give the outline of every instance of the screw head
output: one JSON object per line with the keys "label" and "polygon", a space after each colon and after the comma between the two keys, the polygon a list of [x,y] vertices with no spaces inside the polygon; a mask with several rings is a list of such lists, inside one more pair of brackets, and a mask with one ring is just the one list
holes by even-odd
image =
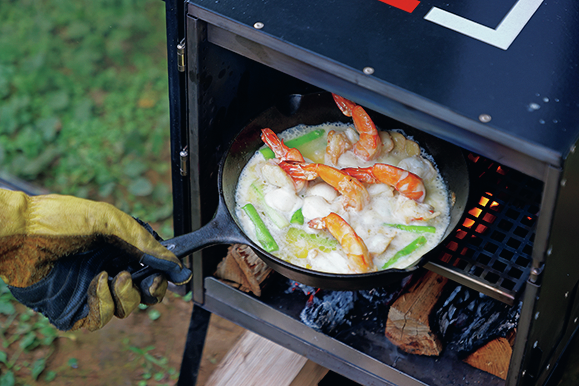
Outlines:
{"label": "screw head", "polygon": [[370,67],[366,67],[363,69],[363,73],[367,75],[372,75],[374,72],[374,68]]}
{"label": "screw head", "polygon": [[482,114],[478,117],[481,122],[486,123],[490,122],[492,119],[492,117],[488,114]]}
{"label": "screw head", "polygon": [[253,27],[256,29],[260,29],[264,28],[264,23],[260,22],[255,22],[257,23],[254,23]]}

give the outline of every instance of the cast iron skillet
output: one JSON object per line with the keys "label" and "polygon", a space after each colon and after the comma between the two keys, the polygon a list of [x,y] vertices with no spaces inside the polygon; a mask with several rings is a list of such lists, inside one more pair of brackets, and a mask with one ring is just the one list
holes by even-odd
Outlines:
{"label": "cast iron skillet", "polygon": [[[296,266],[278,258],[265,251],[242,232],[236,213],[235,193],[239,176],[246,163],[263,144],[260,138],[262,128],[270,128],[276,133],[299,124],[314,125],[330,122],[351,122],[351,118],[345,117],[338,109],[329,93],[290,96],[285,103],[265,111],[242,130],[234,140],[219,166],[218,184],[219,204],[213,219],[206,225],[194,232],[161,242],[179,257],[183,257],[193,252],[212,245],[241,243],[249,245],[271,268],[290,279],[313,287],[335,290],[354,290],[375,288],[400,280],[419,267],[425,264],[428,259],[428,253],[408,269],[393,269],[361,274],[339,274],[320,272]],[[448,236],[456,226],[465,208],[468,196],[468,172],[465,160],[459,148],[417,130],[404,126],[405,133],[413,137],[434,159],[451,192],[455,194],[456,200],[451,212],[451,222],[444,236]],[[372,116],[378,128],[387,129],[401,128],[402,125],[382,116]]]}

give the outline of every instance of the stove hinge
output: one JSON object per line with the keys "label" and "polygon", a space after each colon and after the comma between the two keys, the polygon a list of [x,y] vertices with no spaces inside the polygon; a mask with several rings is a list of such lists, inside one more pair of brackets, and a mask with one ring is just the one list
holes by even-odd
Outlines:
{"label": "stove hinge", "polygon": [[186,176],[188,175],[189,167],[189,153],[186,145],[186,147],[185,148],[181,150],[179,154],[180,160],[180,172],[181,176]]}
{"label": "stove hinge", "polygon": [[184,37],[179,44],[177,46],[177,55],[178,59],[177,63],[179,72],[185,72],[186,69],[185,64],[185,53],[186,41]]}

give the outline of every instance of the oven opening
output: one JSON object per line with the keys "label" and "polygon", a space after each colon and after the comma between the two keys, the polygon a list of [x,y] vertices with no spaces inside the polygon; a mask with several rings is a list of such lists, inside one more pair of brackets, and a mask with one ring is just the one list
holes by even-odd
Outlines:
{"label": "oven opening", "polygon": [[[329,345],[344,345],[357,354],[372,358],[366,366],[372,366],[374,361],[403,372],[415,379],[433,385],[443,385],[465,379],[472,383],[503,384],[507,376],[521,310],[522,296],[532,265],[532,250],[543,185],[541,181],[466,149],[461,149],[467,164],[470,183],[468,200],[463,214],[453,232],[436,248],[430,252],[424,268],[393,285],[358,291],[332,291],[303,285],[274,272],[261,284],[259,297],[252,292],[231,294],[230,283],[215,275],[226,252],[222,246],[203,253],[205,301],[215,305],[215,311],[240,322],[231,308],[242,310],[248,303],[257,302],[265,309],[277,311],[273,323],[289,331],[301,325],[309,327],[310,331],[303,339],[316,341],[321,333]],[[398,300],[412,295],[421,282],[435,282],[430,291],[439,291],[423,316],[395,315],[403,312],[414,312]],[[477,357],[499,349],[506,351],[499,356],[501,363],[488,366],[488,357]],[[390,118],[382,117],[388,124],[387,129],[414,129]],[[415,320],[417,333],[399,326],[403,318],[403,324],[409,324],[409,319]],[[209,194],[212,183],[203,183],[200,195]],[[227,299],[228,309],[224,311],[214,298]],[[313,86],[306,85],[307,90],[320,91]],[[286,96],[277,94],[278,100],[285,100]],[[252,310],[258,315],[262,311]]]}

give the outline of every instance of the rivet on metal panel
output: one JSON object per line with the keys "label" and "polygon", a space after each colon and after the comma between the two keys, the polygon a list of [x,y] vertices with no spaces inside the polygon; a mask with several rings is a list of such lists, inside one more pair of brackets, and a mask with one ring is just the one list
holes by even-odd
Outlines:
{"label": "rivet on metal panel", "polygon": [[565,180],[567,179],[562,179],[561,182],[561,186],[564,187],[565,187],[567,181]]}
{"label": "rivet on metal panel", "polygon": [[374,72],[374,68],[370,67],[366,67],[363,69],[363,73],[367,75],[372,75]]}
{"label": "rivet on metal panel", "polygon": [[479,116],[479,120],[484,123],[487,123],[491,121],[492,119],[492,117],[488,114],[482,114],[480,115]]}
{"label": "rivet on metal panel", "polygon": [[528,280],[532,283],[536,283],[541,272],[538,268],[532,268]]}
{"label": "rivet on metal panel", "polygon": [[260,22],[255,22],[257,23],[254,23],[253,27],[256,29],[262,29],[264,27],[264,23]]}

